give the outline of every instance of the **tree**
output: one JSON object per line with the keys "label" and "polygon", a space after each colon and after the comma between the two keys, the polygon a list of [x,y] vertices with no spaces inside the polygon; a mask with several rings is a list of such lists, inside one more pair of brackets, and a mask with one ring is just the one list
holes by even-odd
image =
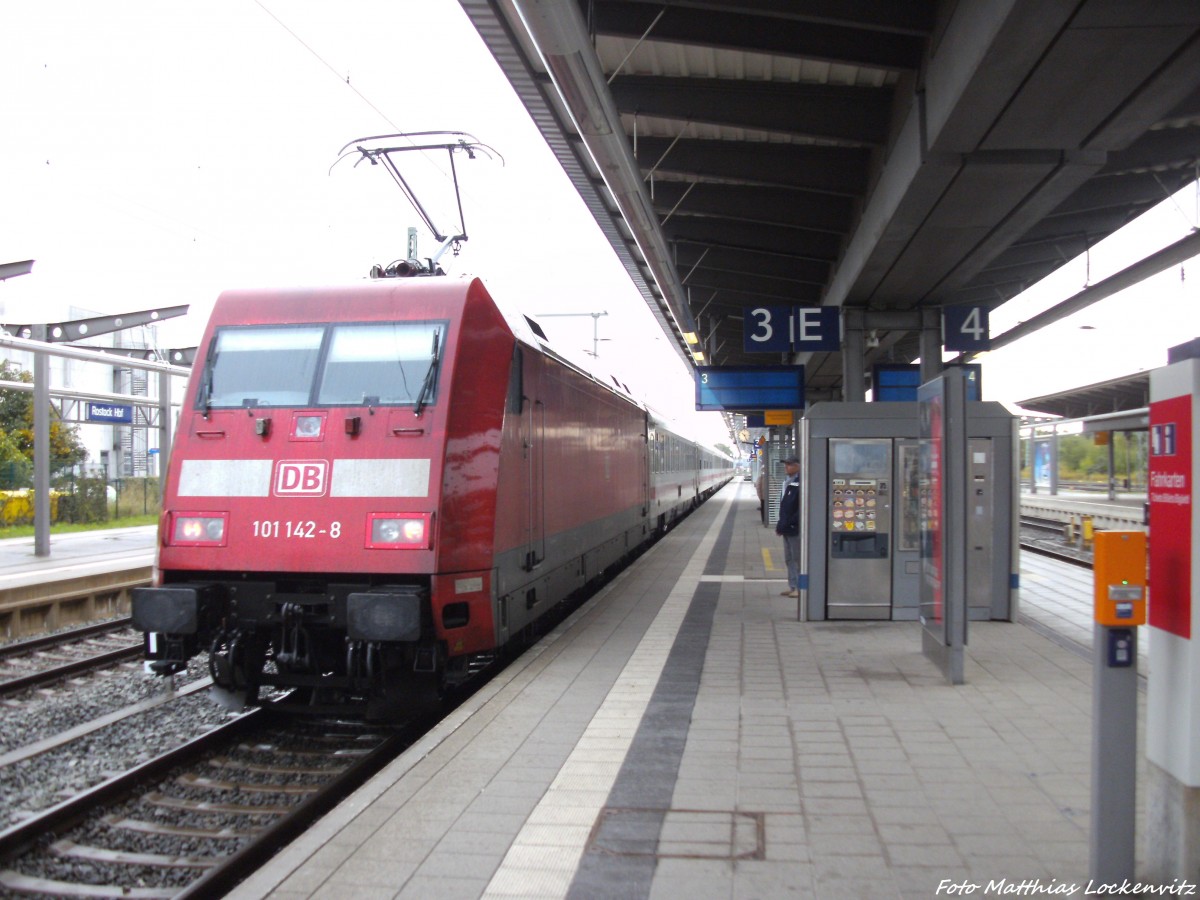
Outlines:
{"label": "tree", "polygon": [[1065,474],[1069,477],[1078,478],[1088,470],[1087,461],[1094,449],[1092,438],[1081,435],[1066,435],[1059,437],[1058,446],[1058,464],[1060,477]]}
{"label": "tree", "polygon": [[30,483],[32,470],[31,464],[21,452],[13,438],[0,429],[0,490],[9,490],[25,486]]}
{"label": "tree", "polygon": [[[34,405],[32,392],[0,388],[0,456],[12,455],[14,450],[20,457],[12,462],[24,461],[29,467],[23,477],[28,485],[28,472],[32,472],[33,455]],[[51,408],[52,418],[50,425],[50,470],[53,475],[87,460],[88,453],[79,438],[77,429],[61,421],[57,411]],[[6,360],[0,362],[0,381],[32,382],[32,374]]]}

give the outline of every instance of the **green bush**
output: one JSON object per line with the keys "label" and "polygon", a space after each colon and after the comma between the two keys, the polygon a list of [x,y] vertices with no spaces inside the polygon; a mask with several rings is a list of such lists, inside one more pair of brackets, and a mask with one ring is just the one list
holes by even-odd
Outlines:
{"label": "green bush", "polygon": [[102,522],[108,520],[107,481],[101,476],[78,476],[73,478],[71,482],[60,487],[61,495],[58,502],[58,512],[57,521],[80,524]]}

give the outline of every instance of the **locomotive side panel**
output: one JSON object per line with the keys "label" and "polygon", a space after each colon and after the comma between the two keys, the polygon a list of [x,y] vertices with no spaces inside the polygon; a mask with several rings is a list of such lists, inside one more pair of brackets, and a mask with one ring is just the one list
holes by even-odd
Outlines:
{"label": "locomotive side panel", "polygon": [[630,550],[645,537],[645,414],[638,406],[536,348],[519,346],[511,376],[499,480],[496,549],[498,639],[515,633]]}
{"label": "locomotive side panel", "polygon": [[496,625],[493,615],[493,558],[495,550],[497,495],[509,369],[515,343],[514,335],[478,281],[471,283],[461,315],[456,360],[447,394],[444,472],[436,533],[437,573],[433,580],[431,606],[435,629],[451,657],[489,650],[496,645]]}

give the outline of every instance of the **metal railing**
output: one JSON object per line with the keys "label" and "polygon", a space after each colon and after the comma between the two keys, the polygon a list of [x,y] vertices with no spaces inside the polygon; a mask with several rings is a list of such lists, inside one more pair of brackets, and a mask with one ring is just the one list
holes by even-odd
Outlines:
{"label": "metal railing", "polygon": [[[50,400],[52,395],[49,372],[49,357],[54,356],[115,367],[155,372],[159,374],[158,397],[153,401],[146,397],[122,396],[120,402],[156,407],[159,413],[159,476],[165,475],[170,450],[172,426],[171,405],[171,377],[189,377],[191,369],[160,362],[139,360],[97,350],[86,350],[44,341],[46,326],[32,326],[32,339],[0,335],[0,347],[31,353],[34,358],[34,378],[32,386],[22,384],[21,389],[32,389],[34,396],[34,440],[35,556],[50,555]],[[57,395],[80,399],[95,398],[94,394],[59,390]],[[16,387],[16,383],[5,382],[2,387]]]}

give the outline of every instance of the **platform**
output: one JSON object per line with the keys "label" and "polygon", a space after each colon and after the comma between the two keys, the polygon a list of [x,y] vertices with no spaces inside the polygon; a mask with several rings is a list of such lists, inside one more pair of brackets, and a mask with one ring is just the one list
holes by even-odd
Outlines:
{"label": "platform", "polygon": [[1045,886],[1087,882],[1092,665],[1075,644],[1019,623],[971,623],[964,685],[953,688],[921,653],[918,623],[797,621],[796,601],[785,596],[779,539],[759,525],[753,485],[735,481],[359,791],[229,896],[287,898],[739,898],[743,897],[926,898],[948,883],[1015,885],[1033,878]]}
{"label": "platform", "polygon": [[68,579],[151,567],[154,563],[156,546],[156,525],[50,535],[50,556],[37,557],[34,537],[0,539],[0,590],[51,583]]}

